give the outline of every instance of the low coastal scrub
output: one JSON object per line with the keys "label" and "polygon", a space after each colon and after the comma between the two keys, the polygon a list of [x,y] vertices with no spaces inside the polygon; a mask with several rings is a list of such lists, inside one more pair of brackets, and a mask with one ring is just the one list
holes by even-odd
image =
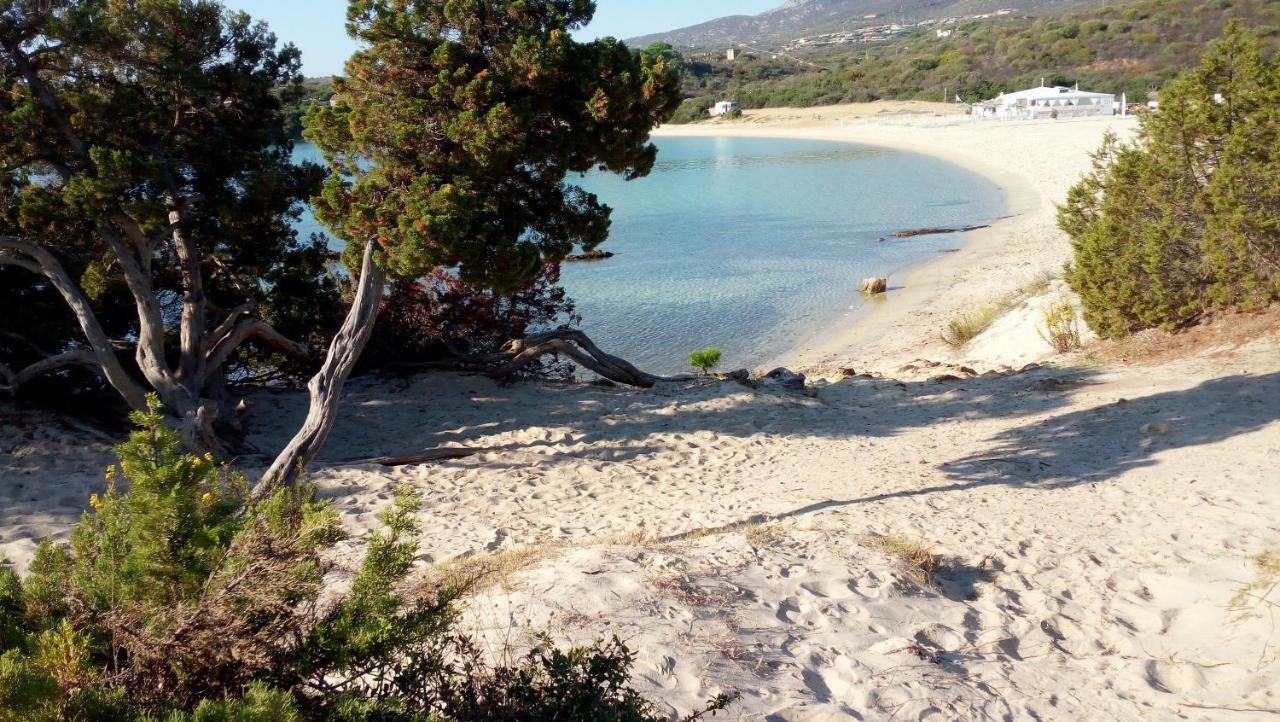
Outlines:
{"label": "low coastal scrub", "polygon": [[[0,569],[0,721],[300,722],[526,720],[652,722],[666,719],[630,685],[634,655],[617,639],[574,650],[558,650],[547,640],[517,663],[496,667],[466,638],[455,632],[456,603],[470,585],[465,578],[413,592],[407,583],[417,551],[416,500],[405,494],[387,512],[346,592],[334,598],[324,593],[333,570],[324,553],[343,537],[336,513],[306,486],[281,490],[261,502],[251,502],[244,478],[207,457],[182,453],[180,435],[166,427],[154,396],[148,412],[133,415],[140,429],[117,449],[121,464],[108,470],[106,493],[90,498],[91,509],[73,532],[70,545],[42,544],[25,579]],[[706,711],[723,709],[730,700],[720,697]]]}
{"label": "low coastal scrub", "polygon": [[1257,37],[1235,22],[1205,56],[1200,67],[1186,73],[1162,93],[1160,112],[1145,115],[1135,141],[1128,144],[1111,135],[1094,157],[1094,171],[1072,189],[1058,216],[1060,224],[1070,237],[1075,254],[1066,279],[1083,300],[1085,321],[1101,336],[1115,339],[1147,328],[1178,329],[1192,324],[1220,309],[1258,310],[1280,298],[1280,62],[1264,59]]}
{"label": "low coastal scrub", "polygon": [[1083,6],[1064,12],[1021,11],[1005,17],[963,20],[950,38],[938,38],[932,29],[921,28],[882,42],[801,47],[782,55],[745,51],[729,62],[718,52],[689,52],[683,90],[690,99],[671,122],[706,120],[706,110],[717,101],[733,98],[746,109],[815,106],[886,99],[938,101],[945,87],[948,97],[973,102],[1039,84],[1041,78],[1054,85],[1073,85],[1118,94],[1126,93],[1131,101],[1145,102],[1149,90],[1161,88],[1195,60],[1233,17],[1253,27],[1267,28],[1265,42],[1274,48],[1278,38],[1273,28],[1280,26],[1280,4],[1245,0],[1130,0],[1120,3]]}

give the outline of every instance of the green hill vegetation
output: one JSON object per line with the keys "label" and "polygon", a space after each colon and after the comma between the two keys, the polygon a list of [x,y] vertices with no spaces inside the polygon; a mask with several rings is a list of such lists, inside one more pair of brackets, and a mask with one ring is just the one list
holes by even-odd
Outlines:
{"label": "green hill vegetation", "polygon": [[731,63],[719,55],[689,55],[684,90],[688,99],[674,122],[688,122],[705,118],[703,111],[717,100],[736,99],[745,108],[798,107],[889,99],[944,100],[959,96],[967,103],[1038,84],[1041,78],[1052,84],[1075,84],[1107,92],[1124,93],[1141,102],[1196,62],[1211,40],[1221,35],[1228,21],[1235,19],[1256,30],[1264,47],[1273,48],[1280,42],[1280,3],[1255,0],[1142,0],[1131,3],[1054,16],[995,18],[962,22],[950,38],[938,38],[932,29],[922,29],[905,37],[880,43],[835,46],[775,54],[748,54]]}

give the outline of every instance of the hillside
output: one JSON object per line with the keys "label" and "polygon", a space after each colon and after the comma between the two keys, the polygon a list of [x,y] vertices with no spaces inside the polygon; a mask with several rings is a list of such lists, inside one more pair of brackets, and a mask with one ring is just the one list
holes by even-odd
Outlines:
{"label": "hillside", "polygon": [[1042,13],[1062,11],[1082,5],[1081,0],[1035,0],[1016,2],[1009,0],[789,0],[779,7],[755,16],[735,15],[714,20],[689,27],[631,39],[632,44],[646,45],[652,42],[666,42],[683,49],[707,49],[740,45],[762,45],[770,48],[783,46],[802,38],[858,28],[890,24],[903,24],[950,17],[963,17],[995,12],[1001,9],[1015,9],[1020,13]]}
{"label": "hillside", "polygon": [[1253,0],[1140,0],[1115,6],[1072,11],[1043,17],[1008,15],[969,19],[948,25],[949,37],[940,37],[931,27],[916,27],[899,37],[870,42],[843,36],[825,43],[794,44],[775,52],[746,52],[730,63],[721,52],[687,50],[688,71],[684,90],[690,99],[677,119],[684,122],[705,118],[704,109],[717,99],[735,98],[746,108],[797,107],[890,99],[948,100],[971,102],[1045,81],[1065,85],[1076,84],[1141,100],[1184,69],[1195,64],[1207,43],[1218,37],[1228,20],[1239,19],[1259,33],[1270,48],[1280,40],[1280,2]]}

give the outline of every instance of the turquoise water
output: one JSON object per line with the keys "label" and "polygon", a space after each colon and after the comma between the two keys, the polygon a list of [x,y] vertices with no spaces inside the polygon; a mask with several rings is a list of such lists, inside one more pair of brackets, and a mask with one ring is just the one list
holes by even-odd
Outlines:
{"label": "turquoise water", "polygon": [[[894,232],[907,229],[977,225],[991,222],[1004,211],[1003,191],[973,173],[928,157],[891,150],[827,142],[771,139],[663,138],[656,167],[649,177],[628,183],[617,176],[592,173],[575,181],[615,208],[611,238],[602,248],[618,255],[605,261],[564,266],[563,282],[584,317],[583,328],[603,349],[660,374],[683,370],[690,350],[714,345],[725,349],[723,368],[753,367],[801,344],[827,324],[863,303],[856,286],[863,277],[894,274],[964,243],[963,235],[895,239]],[[315,149],[302,145],[298,155],[314,159]],[[307,217],[299,230],[318,230]]]}

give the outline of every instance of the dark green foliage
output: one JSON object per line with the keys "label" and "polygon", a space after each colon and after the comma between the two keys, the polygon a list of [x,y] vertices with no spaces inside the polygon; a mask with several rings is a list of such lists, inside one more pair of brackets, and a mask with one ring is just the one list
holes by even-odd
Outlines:
{"label": "dark green foliage", "polygon": [[[474,289],[463,284],[454,274],[439,268],[424,279],[395,281],[390,285],[366,352],[362,356],[360,369],[401,368],[414,364],[456,362],[460,356],[475,356],[500,352],[510,340],[526,337],[529,333],[551,329],[569,329],[580,321],[573,302],[560,284],[560,267],[550,264],[540,276],[513,293],[502,293]],[[572,375],[572,366],[548,360],[530,367],[530,373],[552,376]]]}
{"label": "dark green foliage", "polygon": [[[386,514],[346,592],[320,599],[335,570],[324,555],[342,536],[336,514],[305,488],[283,490],[261,502],[248,505],[240,477],[204,458],[182,453],[177,435],[165,429],[153,398],[151,412],[134,416],[140,428],[117,450],[127,494],[117,491],[112,478],[66,546],[43,544],[26,580],[0,569],[0,722],[303,722],[486,722],[494,720],[658,722],[665,719],[630,686],[633,655],[618,641],[563,652],[546,642],[517,665],[490,667],[476,647],[453,631],[460,586],[413,590],[407,583],[418,551],[417,502],[403,494]],[[712,701],[707,710],[723,709],[728,698]]]}
{"label": "dark green foliage", "polygon": [[[180,416],[221,391],[225,379],[273,365],[277,348],[255,332],[244,345],[223,338],[221,323],[262,321],[298,340],[313,341],[330,331],[341,305],[324,244],[298,238],[290,225],[323,178],[323,167],[293,165],[281,108],[300,97],[299,54],[291,45],[281,48],[266,27],[211,0],[10,0],[0,12],[0,272],[0,305],[25,311],[0,317],[0,362],[14,371],[37,360],[92,346],[86,330],[68,313],[68,304],[24,247],[46,249],[88,300],[95,325],[121,346],[117,355],[135,381],[160,393],[169,411]],[[63,381],[87,385],[92,375],[62,369]],[[188,311],[195,334],[177,338],[183,312]],[[137,408],[143,394],[120,392]],[[221,339],[228,354],[212,353]]]}
{"label": "dark green foliage", "polygon": [[283,134],[295,141],[302,140],[303,128],[303,118],[313,104],[328,104],[335,93],[332,77],[308,78],[303,81],[301,92],[292,94],[284,100],[283,109]]}
{"label": "dark green foliage", "polygon": [[1072,190],[1060,211],[1060,225],[1070,235],[1076,255],[1067,279],[1084,300],[1087,323],[1103,336],[1118,337],[1148,327],[1176,328],[1192,323],[1214,309],[1231,307],[1258,308],[1280,298],[1280,97],[1280,77],[1275,60],[1264,62],[1255,35],[1233,23],[1222,40],[1213,44],[1200,66],[1178,79],[1162,94],[1161,111],[1144,117],[1136,142],[1127,144],[1110,137],[1095,157],[1094,171]]}
{"label": "dark green foliage", "polygon": [[335,170],[317,201],[317,216],[347,242],[347,258],[359,257],[368,243],[379,244],[383,264],[394,278],[417,278],[441,267],[456,267],[464,284],[507,292],[521,287],[578,247],[591,251],[607,237],[610,212],[595,196],[565,182],[569,175],[599,168],[635,179],[650,172],[657,151],[647,140],[651,128],[671,115],[679,105],[679,58],[666,45],[635,52],[612,38],[581,44],[570,33],[590,20],[595,3],[573,0],[385,3],[373,0],[352,0],[347,28],[366,46],[349,60],[345,77],[335,79],[337,106],[313,105],[306,119],[306,137],[322,150]]}

